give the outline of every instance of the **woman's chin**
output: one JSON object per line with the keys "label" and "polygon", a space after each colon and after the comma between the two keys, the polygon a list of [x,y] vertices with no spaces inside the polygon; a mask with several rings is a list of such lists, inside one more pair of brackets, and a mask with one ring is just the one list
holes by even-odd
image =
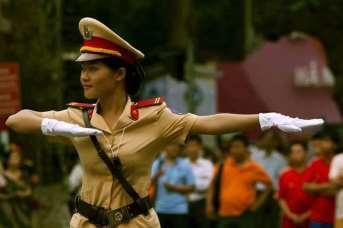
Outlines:
{"label": "woman's chin", "polygon": [[85,98],[88,99],[97,99],[98,97],[94,94],[89,93],[85,92],[84,95]]}

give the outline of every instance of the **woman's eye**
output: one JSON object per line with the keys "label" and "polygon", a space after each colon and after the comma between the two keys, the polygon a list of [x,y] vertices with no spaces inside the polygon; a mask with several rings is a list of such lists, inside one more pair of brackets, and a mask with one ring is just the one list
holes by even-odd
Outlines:
{"label": "woman's eye", "polygon": [[99,69],[95,66],[90,66],[89,69],[89,71],[93,71],[93,72],[98,70]]}

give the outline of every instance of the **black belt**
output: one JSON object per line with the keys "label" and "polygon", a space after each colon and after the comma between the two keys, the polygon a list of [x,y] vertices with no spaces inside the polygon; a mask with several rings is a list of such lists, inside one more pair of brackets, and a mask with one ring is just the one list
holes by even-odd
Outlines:
{"label": "black belt", "polygon": [[[140,203],[134,202],[128,205],[114,210],[106,209],[102,207],[94,206],[80,199],[80,197],[76,197],[76,211],[88,219],[92,223],[96,225],[106,226],[107,225],[116,226],[120,224],[127,223],[133,218],[141,214],[145,214],[147,210],[153,207],[150,202],[148,197],[142,198]],[[145,210],[142,210],[141,206],[142,202],[145,206]]]}

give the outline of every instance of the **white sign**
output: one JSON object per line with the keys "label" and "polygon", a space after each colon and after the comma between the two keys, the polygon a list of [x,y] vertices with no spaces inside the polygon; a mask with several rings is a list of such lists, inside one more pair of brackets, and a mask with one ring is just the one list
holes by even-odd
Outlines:
{"label": "white sign", "polygon": [[295,68],[294,73],[294,82],[295,86],[300,87],[333,87],[335,83],[335,79],[330,69],[326,66],[324,66],[320,67],[317,62],[313,60],[309,62],[309,64],[304,66]]}

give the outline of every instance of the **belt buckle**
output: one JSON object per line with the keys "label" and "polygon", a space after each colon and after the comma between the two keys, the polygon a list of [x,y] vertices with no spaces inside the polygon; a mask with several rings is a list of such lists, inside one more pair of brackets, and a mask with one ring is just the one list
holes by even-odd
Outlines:
{"label": "belt buckle", "polygon": [[115,210],[109,210],[107,213],[108,220],[110,225],[112,226],[116,226],[123,223],[128,223],[130,219],[129,217],[129,213],[127,207],[125,207]]}

